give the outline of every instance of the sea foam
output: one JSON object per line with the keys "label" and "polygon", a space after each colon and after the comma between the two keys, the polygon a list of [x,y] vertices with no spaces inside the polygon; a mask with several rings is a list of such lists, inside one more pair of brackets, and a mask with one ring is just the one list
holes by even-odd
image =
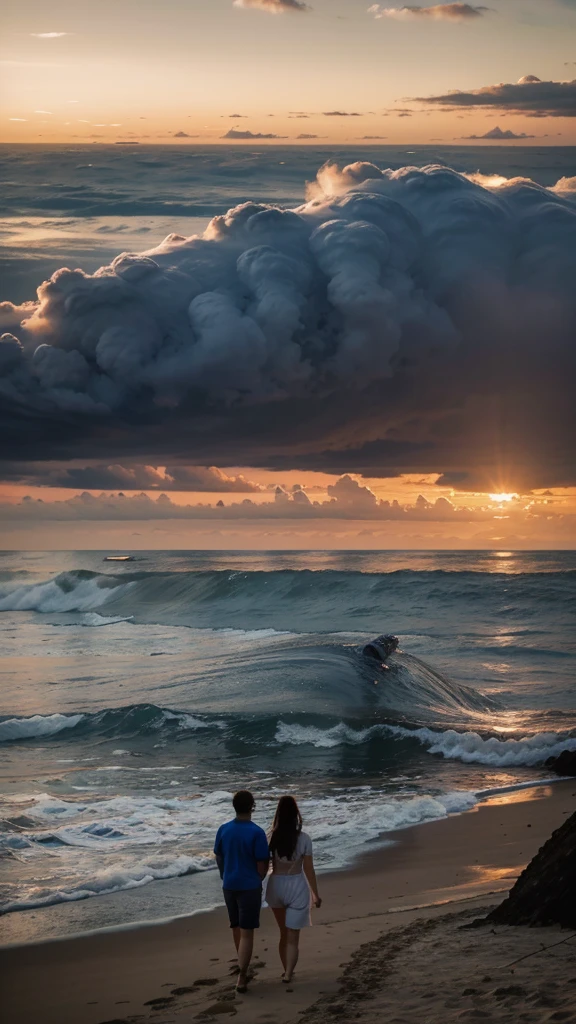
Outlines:
{"label": "sea foam", "polygon": [[576,750],[576,736],[552,732],[540,733],[520,738],[483,737],[477,732],[459,732],[455,730],[437,731],[428,728],[410,729],[398,725],[379,724],[357,730],[342,722],[328,729],[286,723],[280,720],[275,738],[280,744],[304,745],[309,744],[319,748],[330,748],[342,745],[355,745],[367,743],[379,737],[393,737],[397,739],[416,740],[426,748],[429,753],[464,762],[502,767],[533,766],[544,762],[547,758],[558,755],[563,750]]}

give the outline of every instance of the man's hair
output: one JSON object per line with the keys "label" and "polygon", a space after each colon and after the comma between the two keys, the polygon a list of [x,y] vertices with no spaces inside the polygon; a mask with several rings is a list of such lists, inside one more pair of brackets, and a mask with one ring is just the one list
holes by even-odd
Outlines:
{"label": "man's hair", "polygon": [[233,807],[237,814],[246,814],[252,812],[255,802],[254,797],[250,791],[243,790],[236,792],[233,798]]}

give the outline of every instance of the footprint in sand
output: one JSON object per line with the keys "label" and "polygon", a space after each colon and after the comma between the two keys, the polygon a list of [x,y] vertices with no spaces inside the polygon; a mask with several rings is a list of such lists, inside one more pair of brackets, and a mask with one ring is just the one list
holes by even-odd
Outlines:
{"label": "footprint in sand", "polygon": [[201,978],[196,980],[189,986],[183,986],[172,989],[170,994],[173,996],[179,996],[191,993],[195,991],[200,987],[212,986],[218,984],[219,978]]}
{"label": "footprint in sand", "polygon": [[237,1009],[229,1002],[217,1002],[208,1007],[195,1017],[196,1020],[201,1020],[208,1017],[216,1015],[225,1014],[235,1015],[237,1013]]}

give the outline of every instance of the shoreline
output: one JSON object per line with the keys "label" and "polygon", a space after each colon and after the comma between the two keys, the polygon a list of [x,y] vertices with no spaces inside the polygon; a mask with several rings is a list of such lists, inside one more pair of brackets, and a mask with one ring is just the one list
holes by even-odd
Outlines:
{"label": "shoreline", "polygon": [[[223,907],[220,882],[216,871],[207,870],[155,880],[143,886],[136,886],[81,899],[65,900],[27,909],[12,910],[0,915],[0,950],[65,941],[70,938],[79,939],[97,935],[111,934],[170,924],[176,921],[214,912]],[[446,821],[474,810],[497,796],[512,802],[522,791],[560,785],[568,780],[556,776],[552,778],[536,779],[470,792],[478,798],[473,807],[452,812],[442,817],[399,826],[360,847],[354,856],[342,864],[316,869],[320,878],[349,874],[370,866],[371,859],[398,842],[401,832]],[[192,899],[205,903],[200,906],[192,904],[179,912],[166,913],[166,904],[184,905]],[[159,906],[163,912],[154,912]],[[117,920],[108,921],[109,916]]]}
{"label": "shoreline", "polygon": [[[271,913],[265,910],[255,944],[256,979],[247,996],[216,1012],[233,1012],[239,1023],[253,1024],[255,1010],[270,1010],[278,1024],[292,1020],[326,992],[335,991],[341,964],[361,945],[376,939],[382,932],[417,920],[446,914],[447,908],[462,909],[500,902],[526,863],[573,809],[576,802],[576,780],[560,781],[553,786],[540,786],[491,797],[465,813],[399,830],[396,843],[366,853],[351,870],[324,874],[319,881],[324,907],[314,914],[315,927],[304,932],[298,978],[289,994],[278,982],[277,937]],[[4,1003],[10,1019],[27,1024],[41,1020],[46,1024],[100,1024],[107,1020],[124,1021],[137,1014],[137,1020],[186,1020],[213,1004],[215,994],[229,991],[232,948],[224,909],[213,910],[164,922],[56,941],[7,947],[0,951],[0,963],[4,980]],[[171,1007],[168,1017],[158,1015],[162,1005]],[[172,989],[190,990],[174,997]]]}

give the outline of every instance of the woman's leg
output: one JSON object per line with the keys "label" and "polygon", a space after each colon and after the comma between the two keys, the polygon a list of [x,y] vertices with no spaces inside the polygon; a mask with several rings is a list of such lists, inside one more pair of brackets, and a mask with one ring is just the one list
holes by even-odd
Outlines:
{"label": "woman's leg", "polygon": [[295,929],[287,928],[286,933],[285,975],[284,981],[290,982],[298,961],[299,951],[299,943],[300,929]]}
{"label": "woman's leg", "polygon": [[287,968],[286,953],[287,930],[285,924],[286,912],[286,908],[272,908],[277,923],[280,931],[279,947],[278,945],[280,959],[285,972]]}

